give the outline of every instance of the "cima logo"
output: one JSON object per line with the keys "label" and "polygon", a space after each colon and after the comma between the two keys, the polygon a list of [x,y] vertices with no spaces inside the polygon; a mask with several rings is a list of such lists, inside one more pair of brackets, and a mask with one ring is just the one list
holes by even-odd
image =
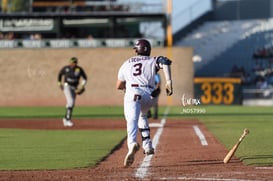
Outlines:
{"label": "cima logo", "polygon": [[187,106],[195,105],[196,106],[201,104],[201,103],[200,99],[192,98],[188,98],[184,95],[186,94],[183,94],[181,100],[181,102],[184,107]]}

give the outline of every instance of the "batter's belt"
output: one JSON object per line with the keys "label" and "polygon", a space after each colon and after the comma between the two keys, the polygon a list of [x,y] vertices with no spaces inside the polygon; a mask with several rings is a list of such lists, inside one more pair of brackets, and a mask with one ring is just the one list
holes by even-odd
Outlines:
{"label": "batter's belt", "polygon": [[153,89],[153,86],[147,85],[135,84],[131,84],[131,87],[144,87]]}

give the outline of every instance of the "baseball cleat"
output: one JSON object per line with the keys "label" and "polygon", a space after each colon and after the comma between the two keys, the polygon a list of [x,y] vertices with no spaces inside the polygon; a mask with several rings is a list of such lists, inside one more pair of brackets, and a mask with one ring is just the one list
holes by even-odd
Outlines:
{"label": "baseball cleat", "polygon": [[154,148],[151,148],[144,150],[144,154],[148,155],[146,156],[151,155],[155,153],[154,151]]}
{"label": "baseball cleat", "polygon": [[72,121],[70,120],[66,120],[64,117],[63,121],[63,125],[66,127],[72,127],[74,125]]}
{"label": "baseball cleat", "polygon": [[138,143],[135,143],[132,148],[133,149],[130,149],[126,156],[124,160],[124,167],[128,167],[132,165],[134,161],[134,158],[136,153],[139,149],[139,147],[140,147]]}

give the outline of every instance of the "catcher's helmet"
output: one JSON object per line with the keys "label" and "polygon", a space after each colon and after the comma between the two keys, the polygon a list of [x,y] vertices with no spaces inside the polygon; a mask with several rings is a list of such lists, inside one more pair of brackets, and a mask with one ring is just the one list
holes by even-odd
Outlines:
{"label": "catcher's helmet", "polygon": [[151,46],[149,41],[145,39],[140,39],[138,40],[137,40],[134,46],[135,52],[139,55],[141,55],[150,56],[151,50]]}

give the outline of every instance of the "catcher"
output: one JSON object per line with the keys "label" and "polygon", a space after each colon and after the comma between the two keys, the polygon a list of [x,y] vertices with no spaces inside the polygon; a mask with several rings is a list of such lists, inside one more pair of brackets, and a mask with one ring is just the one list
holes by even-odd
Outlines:
{"label": "catcher", "polygon": [[[85,86],[87,82],[87,77],[85,72],[82,67],[78,66],[78,60],[76,57],[72,57],[69,61],[69,65],[64,66],[60,71],[58,75],[58,84],[60,88],[64,93],[66,100],[66,109],[65,116],[63,119],[63,125],[66,127],[72,127],[73,123],[71,119],[73,110],[75,103],[76,95],[81,95],[85,90]],[[81,82],[80,84],[80,80],[81,78]]]}

